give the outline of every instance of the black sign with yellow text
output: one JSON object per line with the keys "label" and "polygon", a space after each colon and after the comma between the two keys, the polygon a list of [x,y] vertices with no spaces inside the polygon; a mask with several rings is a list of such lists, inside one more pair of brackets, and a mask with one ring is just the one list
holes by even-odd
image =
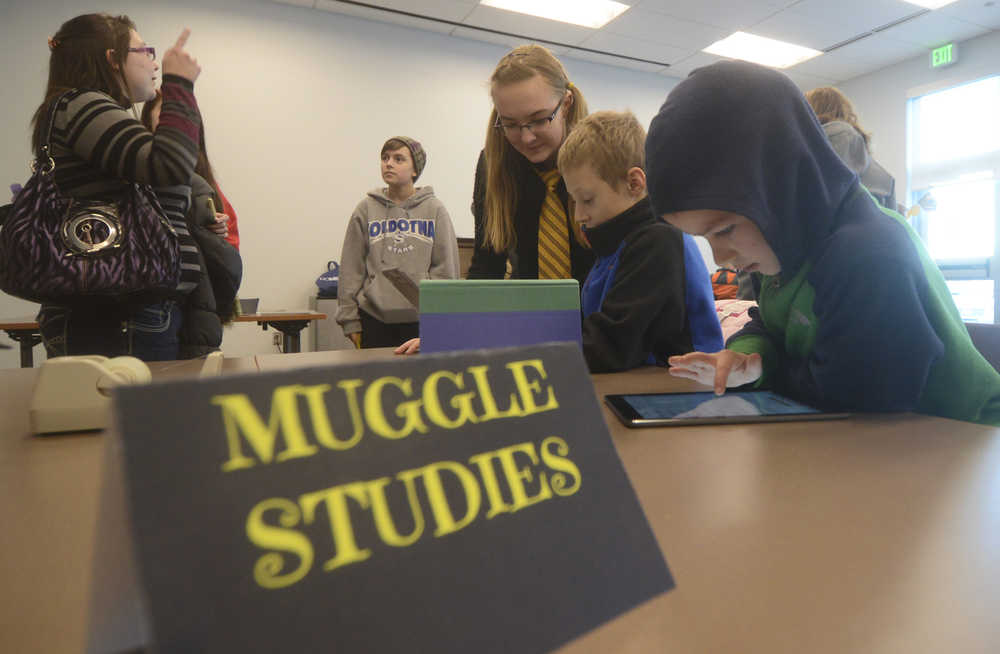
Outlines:
{"label": "black sign with yellow text", "polygon": [[673,581],[608,435],[578,344],[551,345],[381,360],[369,363],[123,388],[115,398],[136,556],[154,647],[163,652],[544,652],[554,648],[673,586]]}

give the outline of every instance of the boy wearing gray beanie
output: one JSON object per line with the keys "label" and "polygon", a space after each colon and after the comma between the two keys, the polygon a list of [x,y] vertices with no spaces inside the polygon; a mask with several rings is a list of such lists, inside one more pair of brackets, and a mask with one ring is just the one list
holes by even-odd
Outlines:
{"label": "boy wearing gray beanie", "polygon": [[366,348],[396,346],[418,335],[418,311],[384,273],[390,269],[406,275],[417,285],[423,279],[454,279],[458,277],[458,255],[457,242],[449,214],[430,186],[416,188],[414,184],[426,166],[426,152],[418,141],[409,137],[397,136],[387,140],[381,149],[381,174],[386,186],[370,190],[355,209],[349,223],[343,246],[339,283],[337,321],[356,347]]}

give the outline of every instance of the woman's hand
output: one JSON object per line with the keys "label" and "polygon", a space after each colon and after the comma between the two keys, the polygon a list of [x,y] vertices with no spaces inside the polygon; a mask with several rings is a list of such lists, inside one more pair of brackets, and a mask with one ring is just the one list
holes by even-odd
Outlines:
{"label": "woman's hand", "polygon": [[420,349],[420,338],[415,338],[407,341],[394,350],[394,354],[405,355],[410,355],[419,353]]}
{"label": "woman's hand", "polygon": [[228,225],[227,225],[229,217],[223,213],[215,213],[215,222],[207,225],[208,229],[215,233],[224,239],[228,234]]}
{"label": "woman's hand", "polygon": [[714,392],[718,395],[724,394],[726,388],[740,386],[758,380],[762,374],[762,360],[760,354],[743,354],[728,349],[715,353],[694,352],[668,358],[669,372],[672,376],[690,379],[714,388]]}
{"label": "woman's hand", "polygon": [[164,75],[170,74],[179,76],[194,82],[200,74],[201,69],[197,62],[184,48],[190,34],[190,29],[185,28],[178,38],[175,44],[164,53],[161,70]]}
{"label": "woman's hand", "polygon": [[354,345],[356,349],[361,349],[361,332],[355,332],[347,335],[348,337]]}

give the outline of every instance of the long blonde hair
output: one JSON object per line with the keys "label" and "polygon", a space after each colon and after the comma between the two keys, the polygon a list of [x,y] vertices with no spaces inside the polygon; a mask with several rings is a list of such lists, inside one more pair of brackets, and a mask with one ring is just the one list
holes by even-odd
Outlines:
{"label": "long blonde hair", "polygon": [[805,96],[822,125],[833,121],[841,121],[847,123],[861,134],[865,143],[866,147],[870,147],[871,134],[867,132],[860,126],[858,117],[850,100],[839,90],[834,87],[820,87],[808,91]]}
{"label": "long blonde hair", "polygon": [[[519,156],[501,131],[495,127],[498,116],[495,106],[490,114],[485,145],[485,155],[487,170],[484,210],[485,245],[497,252],[507,252],[516,245],[516,239],[513,223],[514,209],[518,200],[518,189],[513,172],[514,157]],[[540,75],[558,96],[563,97],[567,89],[572,93],[573,102],[564,115],[566,134],[578,122],[587,115],[587,105],[580,90],[570,82],[562,64],[547,48],[534,44],[516,47],[502,58],[490,78],[491,87],[519,82]]]}

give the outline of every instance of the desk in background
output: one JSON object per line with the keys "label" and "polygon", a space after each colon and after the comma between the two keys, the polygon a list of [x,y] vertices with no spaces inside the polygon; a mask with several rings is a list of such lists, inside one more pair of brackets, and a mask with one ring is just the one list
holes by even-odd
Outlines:
{"label": "desk in background", "polygon": [[297,353],[301,351],[300,333],[310,322],[327,319],[326,314],[312,311],[290,312],[276,312],[247,314],[236,317],[233,322],[257,322],[265,332],[268,327],[272,327],[283,334],[283,344],[282,351],[286,353]]}
{"label": "desk in background", "polygon": [[[234,319],[234,322],[256,322],[265,330],[270,326],[283,334],[283,352],[294,353],[300,352],[300,332],[313,321],[326,319],[326,314],[310,311],[302,312],[277,312],[242,315]],[[26,317],[0,321],[0,330],[5,331],[11,339],[19,342],[20,352],[20,367],[25,368],[33,368],[33,347],[41,342],[39,324],[34,318]]]}
{"label": "desk in background", "polygon": [[39,330],[39,325],[33,317],[20,318],[0,321],[0,330],[6,332],[11,339],[19,343],[20,357],[20,367],[25,368],[33,368],[33,347],[41,342],[41,336]]}
{"label": "desk in background", "polygon": [[[605,408],[604,415],[619,454],[677,582],[677,588],[634,609],[567,644],[561,652],[686,652],[935,653],[992,653],[1000,650],[1000,624],[995,615],[1000,589],[1000,429],[917,415],[871,416],[828,422],[778,423],[627,430]],[[84,649],[91,558],[93,554],[102,444],[100,435],[29,437],[26,407],[36,370],[0,370],[0,517],[0,580],[0,652],[78,652]],[[391,357],[391,349],[258,356],[225,361],[224,371],[274,370]],[[661,369],[643,368],[629,373],[593,376],[596,393],[692,390],[693,383],[671,378]],[[155,378],[195,373],[200,361],[152,365]]]}

